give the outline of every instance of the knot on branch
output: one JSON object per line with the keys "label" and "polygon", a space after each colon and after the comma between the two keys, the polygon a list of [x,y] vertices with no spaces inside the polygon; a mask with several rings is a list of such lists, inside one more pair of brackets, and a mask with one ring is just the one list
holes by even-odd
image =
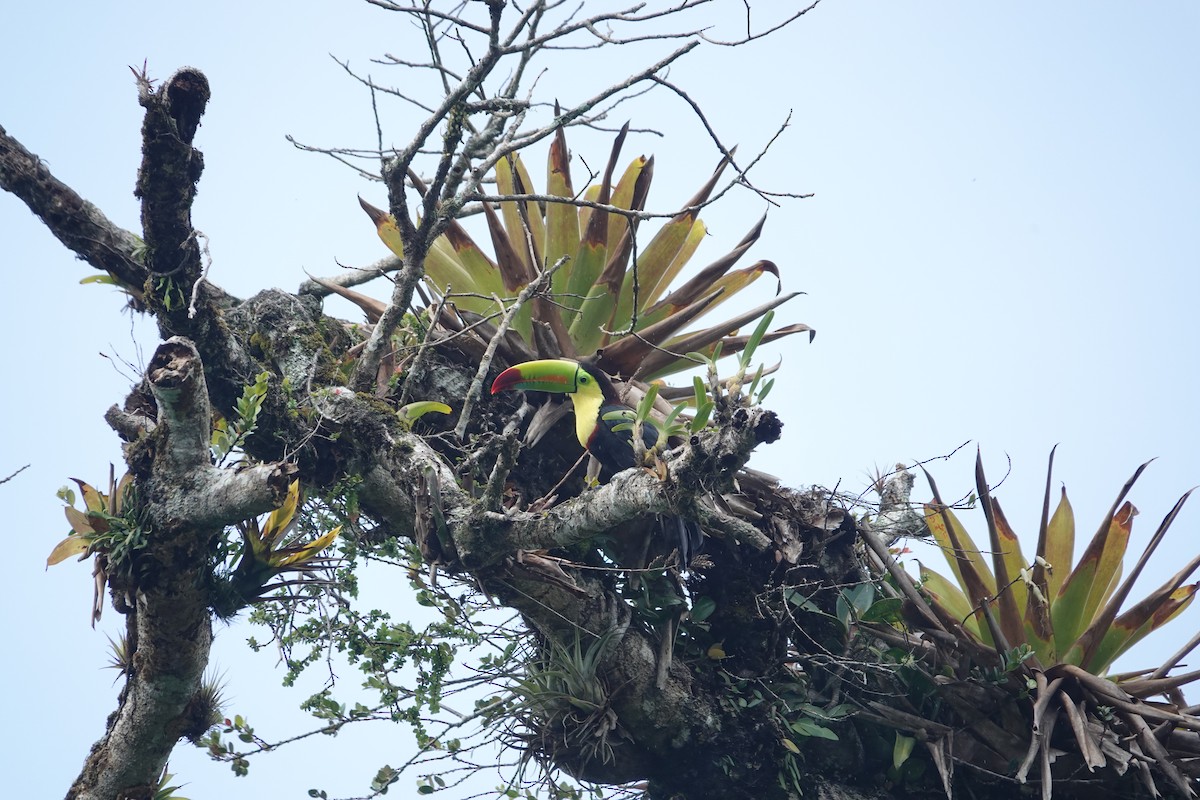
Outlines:
{"label": "knot on branch", "polygon": [[189,145],[193,140],[211,95],[207,77],[196,68],[183,67],[168,79],[160,91],[166,96],[168,113],[174,121],[180,138]]}
{"label": "knot on branch", "polygon": [[211,409],[202,361],[193,343],[186,338],[174,337],[158,346],[145,375],[158,405],[158,423],[154,429],[153,461],[149,477],[158,499],[159,522],[177,522],[199,527],[228,525],[275,508],[282,503],[297,467],[285,462],[259,464],[237,470],[221,469],[212,466],[209,446],[212,426]]}
{"label": "knot on branch", "polygon": [[782,420],[772,411],[764,411],[756,420],[753,427],[755,441],[760,444],[768,444],[773,443],[781,437],[783,424]]}
{"label": "knot on branch", "polygon": [[198,356],[193,345],[187,340],[180,337],[173,337],[158,348],[150,363],[147,374],[154,393],[161,400],[171,401],[178,398],[197,376]]}
{"label": "knot on branch", "polygon": [[749,408],[737,408],[727,422],[716,429],[689,437],[687,449],[681,457],[672,463],[670,473],[674,484],[682,486],[702,486],[720,491],[727,487],[738,471],[746,465],[753,450],[758,444],[775,442],[781,436],[782,422],[774,412],[756,406]]}

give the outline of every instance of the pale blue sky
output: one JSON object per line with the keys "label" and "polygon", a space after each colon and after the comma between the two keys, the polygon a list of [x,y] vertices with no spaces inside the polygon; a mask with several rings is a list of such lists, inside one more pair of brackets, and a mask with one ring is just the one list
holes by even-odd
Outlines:
{"label": "pale blue sky", "polygon": [[[792,110],[792,124],[754,176],[764,189],[816,194],[773,210],[753,256],[778,262],[787,288],[807,291],[777,317],[816,326],[817,340],[775,348],[785,364],[769,403],[783,415],[786,435],[754,462],[795,487],[816,483],[859,491],[873,466],[945,454],[969,439],[982,445],[990,475],[1000,477],[1011,454],[1013,474],[997,493],[1018,531],[1035,537],[1046,453],[1059,442],[1057,477],[1068,484],[1082,536],[1089,535],[1124,480],[1140,462],[1158,456],[1132,497],[1144,514],[1134,527],[1134,544],[1143,543],[1180,493],[1200,481],[1197,447],[1194,304],[1200,294],[1198,100],[1200,9],[1189,3],[894,3],[828,0],[788,32],[741,50],[699,49],[671,73],[706,109],[722,138],[755,152]],[[411,46],[411,33],[398,18],[357,2],[213,3],[201,9],[155,3],[71,2],[16,5],[5,13],[12,36],[0,54],[0,123],[117,223],[136,230],[140,113],[128,65],[143,63],[159,78],[188,63],[207,72],[214,95],[197,140],[207,159],[193,220],[210,239],[214,281],[240,295],[268,286],[296,287],[305,276],[369,262],[384,254],[354,196],[384,204],[383,192],[332,161],[293,150],[284,134],[315,144],[371,147],[375,135],[368,97],[328,56],[329,52],[384,81],[403,79],[367,59]],[[8,277],[1,363],[10,383],[0,399],[10,430],[0,454],[0,476],[28,462],[31,468],[0,489],[9,506],[12,591],[3,629],[14,653],[3,665],[11,730],[51,730],[51,735],[9,737],[10,792],[20,797],[63,793],[116,701],[102,635],[119,627],[111,608],[95,633],[87,626],[91,569],[72,562],[43,573],[44,557],[67,530],[53,492],[73,476],[100,482],[120,449],[100,417],[130,383],[102,354],[139,361],[119,295],[78,281],[89,274],[15,199],[0,196],[0,260]],[[315,784],[341,796],[361,794],[375,766],[403,759],[408,734],[400,728],[373,739],[349,734],[256,762],[246,780],[184,748],[172,762],[190,797],[300,797]],[[669,134],[632,136],[625,152],[657,155],[652,204],[664,209],[689,197],[717,157],[678,99],[658,93],[622,108],[618,116]],[[299,693],[279,691],[272,655],[243,656],[244,626],[222,631],[217,661],[228,673],[235,708],[271,738],[300,728]],[[604,62],[551,61],[542,96],[570,102],[641,62],[635,52]],[[743,191],[704,214],[714,236],[697,257],[703,263],[737,241],[764,207]],[[1194,549],[1200,510],[1187,508],[1155,574],[1167,573]],[[969,491],[974,443],[949,462],[930,465],[947,495]],[[1144,655],[1159,660],[1198,625],[1194,613]],[[417,117],[388,110],[386,139],[403,143]],[[571,140],[591,162],[602,161],[607,143]],[[716,20],[742,3],[725,1],[706,12]],[[149,326],[136,325],[144,349],[153,347]],[[406,589],[393,593],[400,615]]]}

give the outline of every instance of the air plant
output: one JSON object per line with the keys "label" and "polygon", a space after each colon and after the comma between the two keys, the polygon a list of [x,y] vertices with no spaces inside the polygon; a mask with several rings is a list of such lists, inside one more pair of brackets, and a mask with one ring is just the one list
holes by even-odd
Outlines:
{"label": "air plant", "polygon": [[[614,175],[628,126],[616,138],[600,183],[577,193],[572,182],[565,134],[560,128],[550,147],[544,196],[482,203],[495,257],[488,256],[459,223],[453,219],[425,256],[425,282],[435,308],[445,296],[459,312],[483,316],[502,313],[494,298],[514,296],[544,271],[566,258],[552,277],[550,296],[540,296],[521,308],[511,323],[528,350],[527,357],[586,357],[602,349],[598,366],[609,374],[650,381],[696,366],[696,356],[733,355],[745,347],[748,339],[736,331],[799,293],[780,293],[766,303],[711,327],[686,332],[685,328],[769,272],[779,280],[779,268],[764,259],[739,269],[732,268],[760,236],[765,217],[731,250],[672,291],[670,287],[683,272],[708,230],[697,214],[711,196],[730,160],[725,157],[699,191],[642,248],[634,244],[653,174],[653,158],[636,157],[614,183]],[[498,162],[494,175],[499,196],[531,197],[535,186],[518,152]],[[397,226],[391,215],[360,200],[385,244],[401,258],[404,252]],[[370,317],[379,311],[375,301],[324,281],[325,286],[360,304]],[[792,324],[763,335],[768,342],[793,333],[812,330],[805,324]],[[548,332],[548,337],[533,334],[538,325]],[[423,193],[424,185],[413,176],[412,183]],[[626,215],[608,208],[628,210]]]}
{"label": "air plant", "polygon": [[[1005,651],[1026,644],[1042,665],[1071,664],[1097,675],[1104,675],[1114,660],[1147,635],[1175,618],[1192,600],[1200,584],[1185,583],[1200,564],[1200,554],[1192,559],[1176,575],[1138,602],[1122,611],[1136,581],[1191,492],[1184,495],[1165,517],[1126,579],[1122,581],[1122,565],[1137,509],[1124,499],[1147,465],[1143,464],[1126,483],[1077,563],[1071,566],[1075,535],[1074,515],[1064,487],[1055,512],[1050,515],[1052,452],[1037,546],[1032,564],[1025,560],[1016,534],[988,488],[980,460],[976,466],[977,492],[987,520],[988,548],[979,548],[933,486],[934,502],[925,506],[926,523],[947,556],[958,586],[922,564],[922,587],[935,600],[933,607],[959,623],[975,639],[990,646],[1003,643]],[[984,555],[990,548],[992,566],[989,570]]]}
{"label": "air plant", "polygon": [[243,541],[241,556],[232,574],[231,582],[243,602],[252,602],[263,599],[276,588],[296,583],[296,581],[270,582],[274,577],[290,572],[306,575],[328,561],[318,554],[330,545],[340,533],[342,526],[338,526],[311,541],[305,542],[293,535],[299,520],[300,494],[299,481],[292,481],[283,505],[270,513],[261,525],[256,517],[236,525]]}

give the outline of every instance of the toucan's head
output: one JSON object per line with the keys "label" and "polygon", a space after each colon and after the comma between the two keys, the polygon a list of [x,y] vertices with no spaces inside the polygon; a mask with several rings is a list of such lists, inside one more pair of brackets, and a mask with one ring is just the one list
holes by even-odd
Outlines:
{"label": "toucan's head", "polygon": [[578,362],[562,359],[550,359],[525,362],[514,366],[502,372],[494,381],[491,389],[492,395],[507,390],[539,391],[557,393],[579,393],[588,394],[601,392],[601,387],[594,376]]}
{"label": "toucan's head", "polygon": [[502,372],[494,381],[491,390],[493,394],[512,389],[556,393],[565,393],[569,395],[575,410],[577,438],[587,448],[597,426],[601,407],[606,400],[615,400],[616,393],[607,375],[595,368],[591,371],[579,362],[561,359],[531,361],[516,365]]}

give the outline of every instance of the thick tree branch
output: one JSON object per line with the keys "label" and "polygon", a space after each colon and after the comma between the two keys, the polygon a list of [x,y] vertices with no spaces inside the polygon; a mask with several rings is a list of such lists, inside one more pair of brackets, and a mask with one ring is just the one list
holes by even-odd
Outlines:
{"label": "thick tree branch", "polygon": [[211,726],[213,709],[196,698],[212,641],[211,617],[212,545],[225,527],[278,506],[286,493],[293,467],[283,464],[261,465],[235,473],[212,468],[207,443],[212,421],[203,368],[194,346],[186,339],[173,339],[160,346],[147,369],[147,381],[159,406],[157,424],[128,448],[136,489],[133,501],[137,515],[126,523],[140,528],[145,545],[131,549],[124,561],[109,558],[110,586],[127,596],[129,669],[117,712],[110,717],[108,731],[92,750],[67,798],[147,797],[179,737],[198,736]]}
{"label": "thick tree branch", "polygon": [[139,103],[146,109],[142,129],[143,153],[135,193],[142,201],[142,220],[150,278],[147,287],[147,302],[156,315],[164,338],[174,334],[189,335],[207,355],[229,350],[233,344],[216,320],[221,308],[229,305],[229,297],[206,280],[200,239],[204,236],[192,226],[191,210],[204,164],[202,153],[192,145],[210,96],[207,78],[196,68],[182,67],[155,90],[146,74],[138,74]]}
{"label": "thick tree branch", "polygon": [[171,436],[171,447],[165,449],[162,454],[168,468],[175,472],[188,472],[208,463],[211,416],[206,384],[200,360],[193,344],[182,337],[174,337],[159,346],[150,362],[147,372],[148,382],[152,393],[158,402],[158,427],[166,426],[167,435]]}
{"label": "thick tree branch", "polygon": [[[487,512],[459,487],[453,473],[440,456],[420,437],[402,432],[360,429],[342,434],[385,441],[385,446],[371,455],[364,454],[362,497],[365,507],[387,523],[395,535],[413,537],[415,507],[412,500],[428,468],[438,473],[443,511],[458,553],[473,570],[494,564],[520,550],[542,550],[572,546],[635,519],[681,510],[704,486],[718,491],[746,462],[756,445],[777,436],[779,422],[773,413],[760,408],[740,410],[735,422],[695,438],[670,464],[667,482],[648,469],[631,469],[614,476],[609,482],[547,511]],[[339,395],[329,398],[326,413],[331,420],[342,422],[359,417],[356,398]]]}
{"label": "thick tree branch", "polygon": [[113,223],[96,207],[54,176],[43,161],[0,127],[0,188],[12,193],[28,206],[61,243],[93,267],[110,273],[125,286],[140,291],[148,274],[139,250],[140,242],[137,236]]}
{"label": "thick tree branch", "polygon": [[154,90],[145,75],[139,77],[139,101],[146,110],[142,128],[143,159],[138,178],[136,193],[142,201],[142,221],[147,249],[147,259],[153,273],[160,278],[172,277],[183,286],[189,286],[201,273],[200,249],[191,220],[191,208],[204,164],[202,154],[191,145],[209,98],[208,80],[197,69],[183,68],[170,77],[159,89]]}

